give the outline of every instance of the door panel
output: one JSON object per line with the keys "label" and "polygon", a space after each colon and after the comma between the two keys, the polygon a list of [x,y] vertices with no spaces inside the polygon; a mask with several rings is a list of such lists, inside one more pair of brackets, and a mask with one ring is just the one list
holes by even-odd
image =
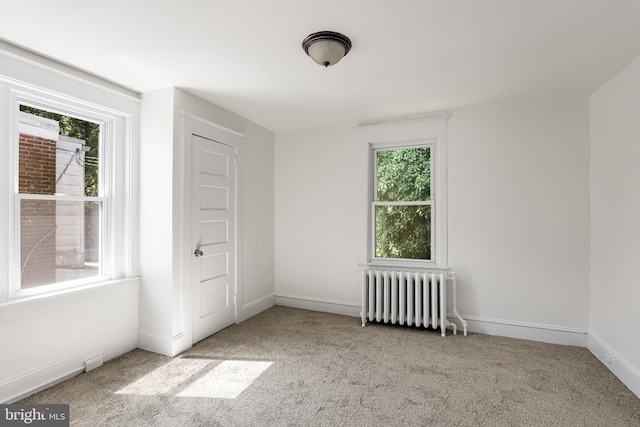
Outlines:
{"label": "door panel", "polygon": [[220,220],[216,221],[202,221],[200,225],[201,227],[201,235],[202,239],[201,244],[204,245],[224,243],[227,243],[229,238],[229,221],[223,220],[225,221]]}
{"label": "door panel", "polygon": [[228,188],[206,186],[202,186],[200,190],[201,190],[201,204],[200,208],[203,210],[229,210],[229,199]]}
{"label": "door panel", "polygon": [[236,243],[236,189],[235,148],[194,135],[192,141],[192,246],[194,253],[192,268],[193,326],[193,343],[197,342],[230,325],[235,323],[236,267],[235,253]]}
{"label": "door panel", "polygon": [[228,254],[226,253],[221,253],[215,255],[203,257],[200,261],[200,282],[202,283],[208,280],[229,275]]}
{"label": "door panel", "polygon": [[229,175],[229,159],[227,156],[214,152],[202,150],[201,155],[201,173],[206,174],[225,177]]}
{"label": "door panel", "polygon": [[206,284],[202,288],[202,292],[200,296],[200,306],[201,316],[208,316],[225,309],[229,304],[229,287],[227,282],[217,283],[213,280]]}

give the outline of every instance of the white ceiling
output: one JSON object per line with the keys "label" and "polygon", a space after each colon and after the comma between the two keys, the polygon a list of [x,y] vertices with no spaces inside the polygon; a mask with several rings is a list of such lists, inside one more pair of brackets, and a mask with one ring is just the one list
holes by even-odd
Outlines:
{"label": "white ceiling", "polygon": [[[75,0],[0,0],[0,38],[141,92],[173,86],[177,86],[275,131],[311,128],[516,102],[535,102],[587,96],[640,54],[640,0],[325,0],[314,2],[306,0]],[[315,64],[302,50],[301,41],[310,33],[322,30],[339,31],[352,39],[353,49],[339,64],[326,69]]]}

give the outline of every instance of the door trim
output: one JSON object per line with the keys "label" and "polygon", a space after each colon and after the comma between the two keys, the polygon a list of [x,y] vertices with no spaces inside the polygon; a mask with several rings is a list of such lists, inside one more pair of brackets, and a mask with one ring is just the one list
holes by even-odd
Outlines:
{"label": "door trim", "polygon": [[234,146],[243,149],[245,134],[236,131],[213,122],[207,120],[188,112],[183,111],[180,112],[181,120],[181,131],[190,130],[192,134],[195,134],[228,145]]}
{"label": "door trim", "polygon": [[185,111],[179,113],[181,140],[181,160],[176,163],[179,170],[177,174],[181,179],[182,183],[176,183],[177,188],[182,188],[181,194],[177,194],[172,206],[181,208],[175,209],[174,213],[180,217],[176,219],[176,224],[181,224],[179,236],[175,236],[174,250],[179,252],[177,258],[181,265],[177,266],[177,270],[181,272],[181,280],[174,287],[174,310],[181,310],[174,317],[174,336],[182,333],[182,338],[179,343],[175,343],[178,347],[173,354],[177,354],[191,347],[193,338],[192,329],[193,324],[192,309],[192,291],[191,260],[194,248],[191,247],[191,226],[192,210],[191,206],[192,196],[191,160],[192,152],[191,140],[194,135],[219,142],[236,148],[237,164],[235,169],[236,177],[236,190],[235,267],[236,287],[235,296],[235,322],[239,320],[239,307],[242,307],[242,206],[243,184],[242,175],[244,161],[243,160],[244,134]]}

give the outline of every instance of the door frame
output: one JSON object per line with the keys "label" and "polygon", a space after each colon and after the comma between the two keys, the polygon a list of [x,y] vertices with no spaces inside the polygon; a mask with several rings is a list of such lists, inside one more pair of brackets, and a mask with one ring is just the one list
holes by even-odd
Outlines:
{"label": "door frame", "polygon": [[235,295],[233,295],[235,306],[234,320],[238,323],[239,315],[239,309],[242,305],[241,247],[242,235],[242,201],[243,187],[242,182],[244,134],[210,121],[188,112],[180,111],[181,157],[174,166],[180,168],[179,174],[183,185],[176,184],[183,189],[181,193],[175,192],[174,207],[174,214],[179,215],[176,219],[177,223],[181,225],[179,235],[175,236],[174,251],[179,251],[175,259],[179,260],[180,264],[177,269],[182,272],[180,280],[174,289],[174,310],[180,310],[174,317],[174,341],[181,341],[182,352],[193,345],[192,273],[191,268],[194,249],[191,242],[192,214],[192,178],[191,173],[192,151],[192,137],[195,135],[234,147],[236,152],[237,163],[235,168],[236,192],[235,199],[236,225],[233,231],[236,240],[235,249],[235,262],[232,267],[235,271]]}

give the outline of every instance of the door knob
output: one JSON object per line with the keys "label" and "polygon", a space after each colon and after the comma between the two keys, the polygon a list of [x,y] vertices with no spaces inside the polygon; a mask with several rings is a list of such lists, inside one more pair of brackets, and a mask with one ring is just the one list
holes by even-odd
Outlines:
{"label": "door knob", "polygon": [[194,253],[195,256],[198,257],[204,256],[203,255],[203,251],[199,250],[201,249],[196,249]]}

